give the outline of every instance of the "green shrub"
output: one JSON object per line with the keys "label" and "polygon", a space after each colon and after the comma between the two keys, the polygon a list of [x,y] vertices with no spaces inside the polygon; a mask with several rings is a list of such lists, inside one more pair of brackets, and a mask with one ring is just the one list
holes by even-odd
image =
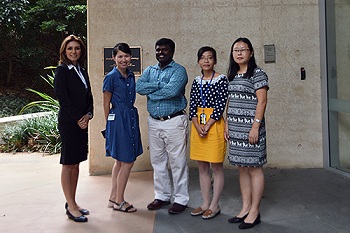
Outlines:
{"label": "green shrub", "polygon": [[[16,96],[12,94],[6,94],[8,95],[4,95],[0,96],[0,118],[3,117],[16,116],[23,107],[24,106],[29,103],[29,100],[25,99],[26,98]],[[40,111],[40,109],[38,108],[33,108],[23,113],[31,113]]]}
{"label": "green shrub", "polygon": [[[59,104],[58,100],[55,99],[47,94],[28,88],[27,90],[36,94],[44,100],[34,101],[30,103],[29,103],[22,108],[19,113],[21,114],[24,112],[28,111],[28,109],[37,108],[41,109],[43,111],[47,111],[58,112],[59,108]],[[54,88],[54,69],[57,67],[51,66],[49,67],[44,68],[47,69],[51,69],[51,71],[52,75],[47,74],[47,77],[41,76],[41,77],[46,83],[50,85],[51,88]]]}
{"label": "green shrub", "polygon": [[26,133],[26,128],[25,124],[19,124],[17,125],[5,126],[2,133],[1,134],[1,138],[4,143],[1,147],[1,151],[4,152],[8,152],[25,151],[25,143],[26,145],[28,139],[28,135]]}
{"label": "green shrub", "polygon": [[[37,110],[48,111],[52,113],[52,114],[43,117],[39,117],[28,119],[13,126],[6,126],[0,136],[5,145],[0,145],[0,151],[7,152],[30,151],[36,151],[53,154],[55,153],[59,153],[61,149],[61,142],[59,133],[57,127],[57,115],[59,108],[59,102],[52,97],[44,93],[31,89],[27,89],[27,90],[36,94],[41,97],[42,100],[30,102],[23,107],[23,104],[20,105],[15,103],[14,104],[21,108],[18,114],[26,113]],[[53,75],[47,75],[47,77],[41,76],[41,78],[53,88],[54,78],[54,71],[55,67],[48,67],[44,69],[51,69]]]}
{"label": "green shrub", "polygon": [[1,135],[1,139],[6,144],[2,145],[2,152],[18,152],[25,151],[38,152],[42,152],[52,154],[59,153],[61,149],[61,142],[59,133],[57,127],[57,114],[54,113],[46,116],[28,119],[16,125],[10,126],[5,126],[5,127]]}

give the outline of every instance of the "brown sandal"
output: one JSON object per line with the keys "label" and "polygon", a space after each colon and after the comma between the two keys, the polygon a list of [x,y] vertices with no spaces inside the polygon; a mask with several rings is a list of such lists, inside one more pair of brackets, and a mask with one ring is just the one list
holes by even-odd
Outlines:
{"label": "brown sandal", "polygon": [[221,211],[219,206],[214,213],[212,210],[208,209],[206,210],[202,216],[202,218],[208,220],[206,219],[211,219],[217,216]]}
{"label": "brown sandal", "polygon": [[191,216],[197,216],[201,215],[206,211],[204,210],[200,207],[199,207],[195,209],[191,212]]}

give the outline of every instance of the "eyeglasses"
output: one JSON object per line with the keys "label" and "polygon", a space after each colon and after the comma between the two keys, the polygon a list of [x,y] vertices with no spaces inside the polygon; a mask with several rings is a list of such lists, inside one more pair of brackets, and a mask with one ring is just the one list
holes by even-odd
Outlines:
{"label": "eyeglasses", "polygon": [[245,52],[249,51],[251,50],[247,48],[244,48],[240,49],[233,49],[233,53],[247,53]]}
{"label": "eyeglasses", "polygon": [[211,61],[215,60],[214,57],[209,56],[211,57],[206,57],[202,56],[201,58],[200,56],[200,60],[206,61],[205,60]]}

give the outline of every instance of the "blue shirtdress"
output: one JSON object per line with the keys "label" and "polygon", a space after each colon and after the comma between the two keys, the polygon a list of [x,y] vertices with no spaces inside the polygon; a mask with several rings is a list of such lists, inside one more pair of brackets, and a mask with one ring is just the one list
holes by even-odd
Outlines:
{"label": "blue shirtdress", "polygon": [[106,140],[106,156],[111,156],[121,162],[134,162],[137,156],[141,155],[143,152],[139,124],[139,118],[137,109],[134,104],[136,98],[135,83],[135,78],[134,73],[128,70],[128,78],[124,78],[115,66],[112,71],[105,76],[103,84],[103,92],[106,91],[112,93],[111,102],[112,107],[109,113],[109,118],[106,124],[106,130],[105,134]]}

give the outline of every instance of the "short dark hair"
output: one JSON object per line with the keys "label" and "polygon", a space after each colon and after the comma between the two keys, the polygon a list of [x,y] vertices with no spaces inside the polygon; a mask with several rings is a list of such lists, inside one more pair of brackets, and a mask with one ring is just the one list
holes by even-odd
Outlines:
{"label": "short dark hair", "polygon": [[66,52],[66,48],[69,42],[75,41],[78,42],[80,46],[81,52],[80,58],[78,60],[78,64],[81,66],[83,66],[86,58],[86,48],[84,43],[80,37],[74,35],[70,35],[66,37],[61,44],[60,51],[60,57],[59,64],[63,64],[62,63],[67,65],[71,64],[71,62],[67,57]]}
{"label": "short dark hair", "polygon": [[172,40],[168,38],[162,38],[158,40],[157,39],[155,46],[156,48],[156,46],[165,45],[169,45],[170,48],[173,53],[175,52],[175,42]]}
{"label": "short dark hair", "polygon": [[118,52],[118,51],[122,51],[123,52],[131,55],[131,50],[128,44],[124,43],[120,43],[116,44],[113,48],[112,52],[112,56],[115,57]]}
{"label": "short dark hair", "polygon": [[198,59],[197,62],[199,62],[203,54],[203,53],[208,51],[212,52],[212,54],[214,59],[215,65],[217,62],[217,57],[216,50],[213,48],[209,46],[203,46],[205,47],[201,47],[198,51],[197,55]]}
{"label": "short dark hair", "polygon": [[252,54],[252,55],[249,60],[246,74],[243,76],[248,78],[253,76],[254,72],[254,70],[257,66],[256,61],[254,55],[255,54],[254,51],[252,44],[249,39],[242,37],[240,37],[234,41],[231,47],[229,61],[229,65],[227,77],[228,77],[229,81],[232,81],[239,70],[240,68],[238,64],[234,61],[233,56],[232,54],[234,45],[238,42],[243,42],[248,45],[249,50]]}

